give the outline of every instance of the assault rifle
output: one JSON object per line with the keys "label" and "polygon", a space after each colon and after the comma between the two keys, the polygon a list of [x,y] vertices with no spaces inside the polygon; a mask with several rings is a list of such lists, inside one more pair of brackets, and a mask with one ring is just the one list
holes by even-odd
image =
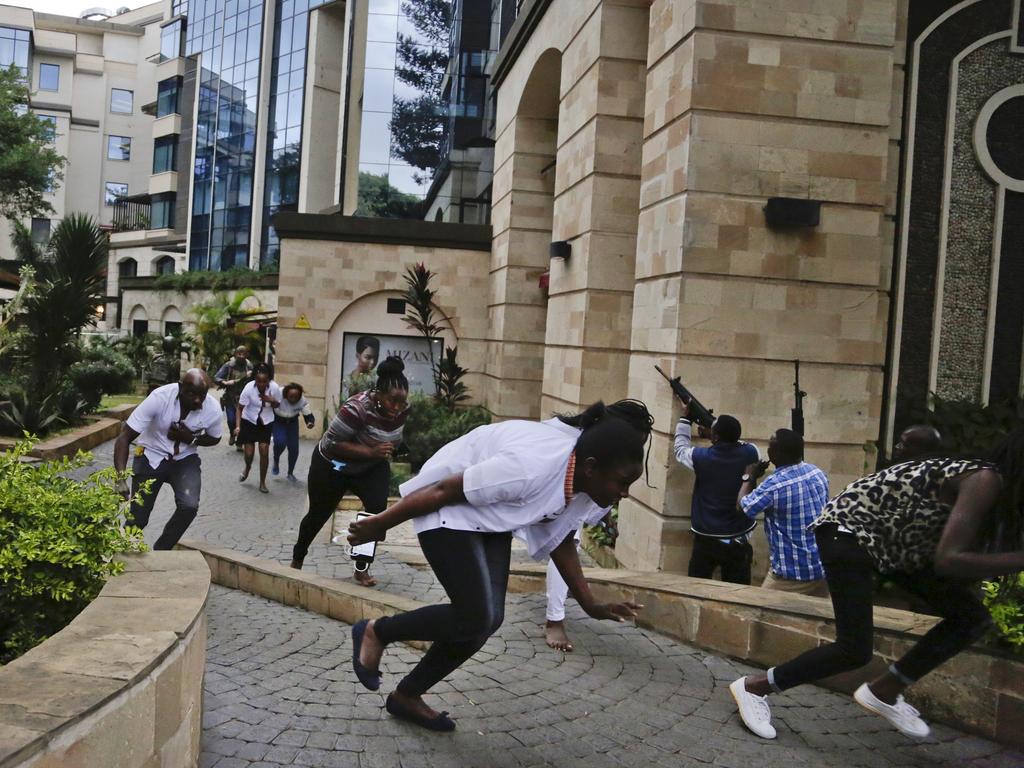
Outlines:
{"label": "assault rifle", "polygon": [[804,432],[803,400],[807,393],[800,389],[800,360],[794,360],[795,370],[794,393],[794,406],[791,410],[791,427],[793,431],[802,436]]}
{"label": "assault rifle", "polygon": [[656,370],[669,382],[673,392],[688,408],[690,420],[710,430],[715,418],[711,411],[701,404],[681,382],[679,377],[670,378],[659,366],[655,365]]}

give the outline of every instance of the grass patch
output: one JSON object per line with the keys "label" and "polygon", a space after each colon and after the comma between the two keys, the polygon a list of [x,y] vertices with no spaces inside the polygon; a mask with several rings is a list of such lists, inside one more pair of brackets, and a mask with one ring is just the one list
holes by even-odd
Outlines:
{"label": "grass patch", "polygon": [[140,404],[145,398],[145,396],[136,394],[121,394],[117,395],[106,395],[102,398],[99,406],[99,410],[103,410],[122,405],[129,404]]}

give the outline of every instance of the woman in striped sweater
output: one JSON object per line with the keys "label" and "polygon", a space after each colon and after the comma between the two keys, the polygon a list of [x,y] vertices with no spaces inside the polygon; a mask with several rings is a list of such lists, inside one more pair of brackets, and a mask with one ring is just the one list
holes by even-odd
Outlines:
{"label": "woman in striped sweater", "polygon": [[[360,498],[367,513],[376,514],[386,509],[390,477],[390,458],[401,442],[408,411],[408,382],[404,374],[404,364],[399,357],[389,357],[377,366],[377,380],[373,389],[353,395],[342,405],[313,453],[308,478],[309,510],[301,522],[297,541],[293,550],[292,568],[301,569],[311,543],[325,523],[329,520],[342,497],[349,491]],[[376,582],[367,571],[355,570],[354,579],[365,586],[374,586]]]}

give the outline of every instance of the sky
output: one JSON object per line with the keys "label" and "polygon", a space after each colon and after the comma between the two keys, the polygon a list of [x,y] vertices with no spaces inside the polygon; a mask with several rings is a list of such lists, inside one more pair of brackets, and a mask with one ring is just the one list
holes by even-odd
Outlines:
{"label": "sky", "polygon": [[99,7],[114,11],[118,8],[126,6],[133,9],[147,4],[147,0],[5,0],[11,5],[29,7],[36,11],[76,17],[85,9]]}

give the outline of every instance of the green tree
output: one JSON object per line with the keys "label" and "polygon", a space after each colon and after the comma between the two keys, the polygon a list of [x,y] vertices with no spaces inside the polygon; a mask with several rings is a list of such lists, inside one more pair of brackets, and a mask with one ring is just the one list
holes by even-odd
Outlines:
{"label": "green tree", "polygon": [[419,92],[416,97],[395,99],[390,127],[392,134],[391,155],[426,173],[414,175],[419,182],[432,180],[434,169],[440,164],[448,112],[443,99],[443,78],[449,62],[449,40],[451,21],[451,3],[447,0],[404,0],[401,6],[402,12],[411,23],[417,33],[416,37],[398,34],[396,76],[398,80]]}
{"label": "green tree", "polygon": [[360,171],[356,215],[361,216],[385,218],[420,218],[419,212],[420,200],[414,195],[402,192],[389,184],[387,175]]}
{"label": "green tree", "polygon": [[52,147],[53,131],[52,124],[29,111],[29,91],[23,75],[16,66],[0,70],[0,215],[13,219],[29,217],[52,212],[52,207],[43,197],[46,190],[63,179],[62,169],[66,160]]}

